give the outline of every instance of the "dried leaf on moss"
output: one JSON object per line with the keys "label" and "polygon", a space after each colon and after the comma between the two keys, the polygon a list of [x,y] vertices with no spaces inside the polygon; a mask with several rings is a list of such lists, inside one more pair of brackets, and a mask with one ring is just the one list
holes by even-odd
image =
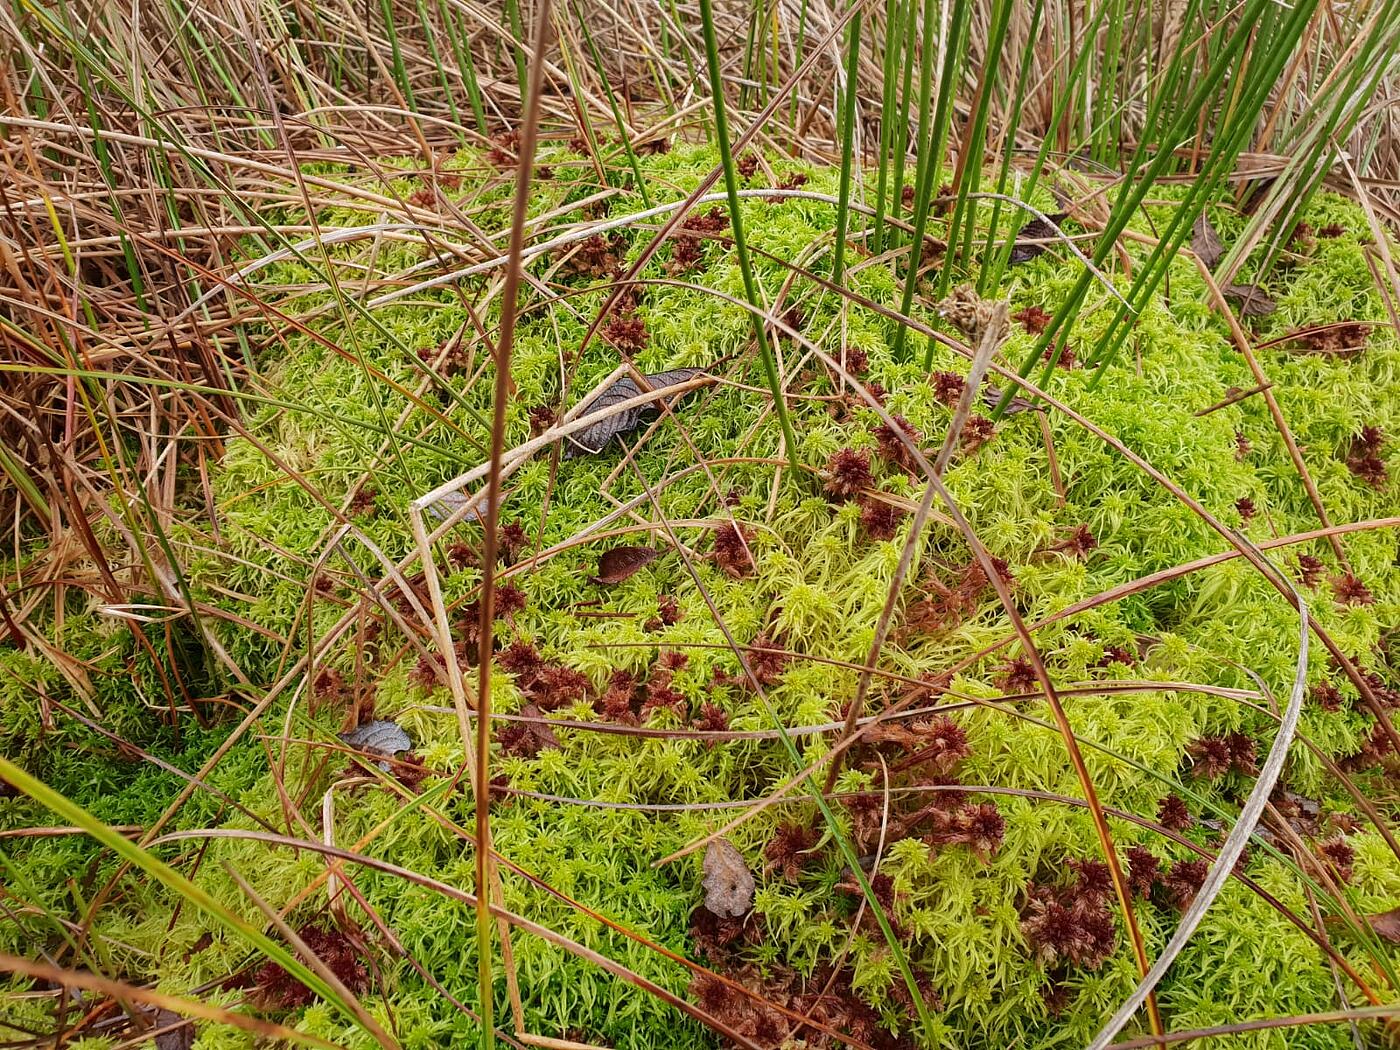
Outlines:
{"label": "dried leaf on moss", "polygon": [[1023,243],[1028,242],[1045,241],[1059,235],[1059,224],[1068,216],[1068,212],[1059,212],[1047,216],[1049,221],[1039,218],[1035,218],[1021,229],[1017,236],[1017,241],[1010,254],[1009,261],[1010,265],[1017,265],[1030,261],[1047,251],[1048,243]]}
{"label": "dried leaf on moss", "polygon": [[602,585],[614,585],[625,581],[661,555],[662,551],[656,548],[636,546],[620,546],[609,550],[600,556],[598,566],[598,574],[592,578],[593,582]]}
{"label": "dried leaf on moss", "polygon": [[[616,439],[634,431],[645,418],[655,418],[657,408],[645,405],[632,408],[599,421],[571,437],[565,451],[565,458],[571,458],[584,454],[596,455]],[[631,377],[624,376],[606,388],[584,406],[581,414],[588,415],[638,396],[643,392]],[[706,372],[701,368],[679,368],[644,376],[647,384],[659,399],[671,388],[685,383]]]}
{"label": "dried leaf on moss", "polygon": [[1385,941],[1394,944],[1400,944],[1400,908],[1396,908],[1386,912],[1368,917],[1368,921],[1374,933]]}
{"label": "dried leaf on moss", "polygon": [[[411,750],[413,741],[398,724],[389,720],[374,720],[347,732],[339,734],[339,739],[348,746],[371,755],[393,758],[400,753]],[[380,769],[387,772],[390,768],[389,763],[381,760],[378,764]]]}
{"label": "dried leaf on moss", "polygon": [[159,1032],[152,1041],[157,1050],[191,1050],[197,1033],[194,1024],[176,1012],[162,1008],[155,1009],[140,1009],[140,1013],[149,1027],[148,1031]]}
{"label": "dried leaf on moss", "polygon": [[497,735],[504,750],[511,754],[532,758],[544,750],[556,750],[561,746],[552,728],[543,718],[544,713],[539,706],[528,702],[519,709],[519,716],[527,721],[514,722],[500,730]]}
{"label": "dried leaf on moss", "polygon": [[1239,302],[1241,316],[1266,317],[1276,311],[1278,305],[1260,286],[1249,284],[1228,284],[1222,290],[1224,295]]}
{"label": "dried leaf on moss", "polygon": [[1192,250],[1207,269],[1213,270],[1224,253],[1224,248],[1219,236],[1206,214],[1202,213],[1195,223],[1191,244]]}
{"label": "dried leaf on moss", "polygon": [[[438,520],[444,521],[458,509],[477,496],[477,493],[458,490],[448,494],[429,506],[426,511]],[[490,499],[483,495],[474,507],[462,519],[467,522],[484,523],[490,507]]]}
{"label": "dried leaf on moss", "polygon": [[[1004,411],[1004,415],[1015,415],[1035,408],[1034,402],[1020,395],[1013,395]],[[981,397],[984,404],[990,409],[995,409],[1002,396],[1002,392],[996,386],[989,384],[983,384]]]}
{"label": "dried leaf on moss", "polygon": [[755,882],[741,854],[731,843],[721,838],[711,842],[707,848],[703,863],[704,877],[701,883],[706,892],[705,907],[716,916],[733,918],[747,913],[752,906]]}

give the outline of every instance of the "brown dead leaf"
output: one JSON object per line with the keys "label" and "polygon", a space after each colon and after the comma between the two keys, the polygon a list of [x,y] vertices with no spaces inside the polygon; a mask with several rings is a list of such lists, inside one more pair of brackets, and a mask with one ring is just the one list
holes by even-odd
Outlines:
{"label": "brown dead leaf", "polygon": [[701,883],[706,892],[705,908],[719,917],[736,918],[751,910],[755,887],[755,882],[741,854],[730,842],[721,838],[711,842],[707,848],[703,863],[704,877]]}
{"label": "brown dead leaf", "polygon": [[175,1026],[154,1038],[157,1050],[189,1050],[193,1045],[196,1033],[194,1025],[188,1022],[180,1024],[180,1016],[169,1011],[158,1011],[156,1022],[159,1028]]}
{"label": "brown dead leaf", "polygon": [[1278,308],[1275,302],[1260,286],[1249,284],[1228,284],[1221,290],[1227,298],[1238,300],[1240,304],[1240,315],[1245,316],[1254,316],[1259,317],[1271,315]]}
{"label": "brown dead leaf", "polygon": [[151,1041],[157,1050],[188,1050],[192,1047],[197,1033],[193,1022],[168,1009],[147,1007],[136,1010],[146,1027],[145,1031],[157,1033]]}
{"label": "brown dead leaf", "polygon": [[1203,212],[1195,223],[1191,245],[1192,250],[1208,270],[1213,270],[1224,253],[1224,248],[1218,234],[1211,223],[1207,215]]}
{"label": "brown dead leaf", "polygon": [[[397,723],[389,720],[374,720],[349,731],[338,734],[340,740],[351,748],[381,759],[391,759],[403,752],[410,751],[413,745],[410,737]],[[381,760],[377,764],[382,771],[388,772],[391,767],[389,762]]]}
{"label": "brown dead leaf", "polygon": [[508,753],[532,758],[538,755],[541,751],[559,749],[560,744],[552,728],[544,719],[544,713],[539,706],[533,703],[527,703],[521,707],[518,713],[522,721],[514,721],[498,734],[504,748]]}
{"label": "brown dead leaf", "polygon": [[634,575],[660,555],[662,551],[656,548],[631,546],[619,546],[606,552],[599,557],[598,575],[592,578],[593,582],[602,585],[614,585],[622,582]]}
{"label": "brown dead leaf", "polygon": [[[1013,395],[1004,411],[1004,415],[1014,415],[1036,408],[1035,403],[1020,395]],[[1003,395],[1001,390],[992,384],[983,383],[981,395],[982,401],[989,409],[995,409]]]}
{"label": "brown dead leaf", "polygon": [[[597,455],[615,440],[624,437],[637,428],[644,419],[653,418],[659,410],[656,406],[639,405],[595,423],[567,439],[564,454],[564,458],[573,458],[582,454]],[[642,391],[630,376],[624,376],[610,385],[584,405],[578,412],[582,415],[597,412],[641,395]],[[666,397],[669,388],[682,385],[704,374],[705,369],[686,367],[643,376],[650,391],[655,394],[657,403]]]}
{"label": "brown dead leaf", "polygon": [[1049,246],[1048,242],[1060,235],[1059,225],[1068,217],[1068,212],[1060,212],[1047,216],[1048,221],[1038,218],[1033,219],[1018,232],[1017,240],[1009,256],[1009,265],[1017,265],[1030,261],[1047,251]]}
{"label": "brown dead leaf", "polygon": [[1374,933],[1385,941],[1394,944],[1400,944],[1400,908],[1396,908],[1387,912],[1367,917],[1368,921]]}

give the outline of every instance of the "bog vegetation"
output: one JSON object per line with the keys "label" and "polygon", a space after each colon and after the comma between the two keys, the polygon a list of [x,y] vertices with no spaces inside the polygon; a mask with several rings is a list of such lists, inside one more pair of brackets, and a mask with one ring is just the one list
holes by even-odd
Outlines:
{"label": "bog vegetation", "polygon": [[0,1031],[11,1046],[777,1047],[1388,1046],[1400,1037],[1400,847],[1396,838],[1400,687],[1400,295],[1395,104],[1400,2],[894,0],[580,4],[559,2],[93,6],[22,2],[4,9],[0,504],[7,522],[0,607]]}

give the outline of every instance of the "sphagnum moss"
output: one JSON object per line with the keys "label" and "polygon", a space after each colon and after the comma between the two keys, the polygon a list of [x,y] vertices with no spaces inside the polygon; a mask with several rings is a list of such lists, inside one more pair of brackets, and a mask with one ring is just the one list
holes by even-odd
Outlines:
{"label": "sphagnum moss", "polygon": [[[1040,703],[962,704],[950,716],[968,752],[936,765],[928,754],[948,733],[914,721],[858,751],[838,784],[848,833],[872,860],[877,891],[932,1002],[948,1047],[1073,1046],[1083,1042],[1137,979],[1120,920],[1101,919],[1089,818],[1060,740]],[[833,980],[827,1015],[872,1043],[917,1038],[900,974],[868,916],[856,925],[852,879],[829,845],[796,860],[768,849],[779,829],[815,828],[810,803],[782,805],[731,834],[759,879],[754,916],[744,928],[715,929],[701,912],[697,855],[660,868],[653,861],[712,831],[733,812],[705,807],[761,797],[795,772],[773,740],[656,739],[556,727],[549,736],[507,735],[496,765],[514,793],[503,793],[492,822],[498,849],[563,893],[662,943],[769,990],[797,996],[811,981]],[[470,442],[418,410],[396,457],[375,465],[366,457],[380,440],[366,374],[355,360],[295,335],[262,366],[267,387],[314,416],[280,407],[249,411],[250,440],[232,439],[216,482],[224,547],[218,553],[191,533],[190,578],[201,597],[272,632],[220,628],[229,651],[255,679],[272,680],[283,653],[272,637],[324,632],[340,615],[355,577],[334,557],[320,591],[307,577],[332,521],[261,446],[338,502],[367,468],[374,497],[356,502],[355,524],[393,559],[410,551],[406,503],[480,459]],[[601,489],[618,456],[536,459],[510,478],[502,521],[520,523],[528,541],[506,581],[524,598],[498,625],[503,644],[526,643],[498,688],[506,714],[532,704],[559,720],[613,720],[658,728],[772,729],[675,551],[615,587],[589,583],[597,555],[613,542],[577,547],[535,566],[530,554],[568,538],[614,508]],[[742,644],[773,645],[827,661],[755,657],[770,704],[790,727],[839,722],[874,630],[909,517],[873,537],[858,492],[817,497],[788,485],[769,508],[772,467],[760,463],[696,472],[659,491],[671,519],[713,518],[716,525],[680,530],[728,628]],[[1071,422],[1047,416],[1063,492],[1057,491],[1041,427],[1032,413],[1002,419],[977,451],[956,458],[946,481],[991,553],[1004,563],[1022,614],[1031,622],[1141,575],[1218,552],[1219,538],[1158,487]],[[1196,415],[1253,380],[1184,261],[1173,268],[1170,300],[1155,299],[1141,316],[1127,354],[1092,391],[1082,368],[1055,369],[1050,387],[1256,541],[1317,528],[1310,504],[1258,397]],[[1036,634],[1052,674],[1061,684],[1109,679],[1287,690],[1296,654],[1296,617],[1239,559],[1056,622]],[[1177,689],[1072,694],[1065,697],[1104,805],[1154,820],[1168,795],[1187,799],[1190,840],[1217,842],[1217,822],[1248,789],[1248,762],[1206,769],[1202,740],[1272,740],[1271,721],[1235,697]],[[1325,501],[1336,522],[1394,512],[1395,470],[1363,478],[1347,462],[1354,440],[1371,426],[1383,469],[1400,434],[1400,343],[1383,323],[1359,354],[1325,357],[1284,345],[1260,353]],[[1231,884],[1159,991],[1173,1029],[1329,1009],[1337,995],[1328,962],[1310,941],[1244,886]],[[993,594],[955,530],[935,524],[883,664],[905,681],[878,680],[871,709],[938,681],[960,698],[994,698],[1018,683],[1015,648],[939,677],[1008,630]],[[340,676],[313,683],[290,711],[292,792],[316,800],[340,770],[337,755],[319,776],[306,778],[299,755],[313,741],[307,771],[342,727],[351,701],[407,728],[431,771],[460,763],[460,741],[433,666],[386,630],[359,653],[336,649],[326,660]],[[0,653],[0,718],[49,782],[117,825],[150,820],[179,781],[112,755],[99,737],[66,718],[53,731],[37,723],[33,694],[69,695],[50,665],[24,652]],[[635,1048],[711,1045],[712,1036],[640,992],[527,935],[514,940],[529,1030]],[[183,993],[251,962],[197,915],[152,886],[130,885],[97,915],[95,941],[111,967]],[[1385,320],[1363,257],[1363,221],[1349,203],[1321,196],[1307,217],[1320,236],[1268,284],[1279,310],[1254,333],[1261,344],[1308,324]],[[1323,542],[1277,552],[1283,565],[1320,558],[1312,614],[1386,688],[1397,687],[1385,630],[1400,619],[1400,574],[1393,531],[1356,531],[1344,539],[1370,601],[1338,601],[1340,568]],[[62,640],[90,664],[107,727],[181,767],[194,768],[217,741],[219,730],[159,729],[150,712],[152,669],[111,626],[75,609]],[[566,399],[559,358],[580,340],[602,292],[521,304],[510,444],[530,434],[530,409],[559,411],[616,366],[606,344],[565,363],[574,374]],[[867,463],[887,498],[918,501],[919,482],[882,449],[879,421],[780,340],[794,400],[799,461]],[[629,312],[641,371],[707,364],[745,351],[749,319],[692,286],[650,285]],[[468,887],[470,847],[380,787],[337,787],[333,839]],[[699,393],[636,455],[637,470],[654,485],[693,460],[677,429],[707,458],[774,455],[778,429],[753,391],[721,386]],[[355,883],[417,960],[463,1002],[475,997],[471,910],[367,870]],[[416,351],[432,351],[467,319],[458,299],[442,291],[376,311],[381,328],[353,333],[366,363],[411,386],[424,374]],[[891,360],[888,322],[850,306],[840,322],[890,411],[933,443],[946,430],[951,410],[916,366]],[[409,1047],[464,1043],[472,1034],[466,1020],[409,968],[378,954],[368,1003]],[[209,846],[198,880],[223,902],[252,918],[225,861],[271,902],[293,899],[324,867],[314,856],[222,839]],[[506,877],[504,903],[686,995],[690,975],[515,877]],[[1153,954],[1166,943],[1199,857],[1139,825],[1111,822],[1120,851],[1149,849],[1157,879],[1144,876],[1138,918]],[[1362,766],[1373,722],[1316,652],[1309,678],[1338,698],[1309,705],[1301,729],[1324,756]],[[742,203],[757,249],[792,259],[830,233],[830,204],[794,199]],[[1011,272],[1015,325],[1004,359],[1017,362],[1034,342],[1035,307],[1052,311],[1078,276],[1054,251]],[[64,879],[82,864],[108,865],[78,839],[36,840],[8,851],[35,898],[28,903],[66,908]],[[665,249],[644,276],[677,278],[735,294],[742,292],[723,228]],[[285,818],[264,751],[247,741],[215,772],[213,787],[278,826]],[[1393,908],[1400,884],[1389,850],[1367,830],[1348,833],[1355,858],[1346,891],[1358,914]],[[1289,790],[1320,802],[1318,842],[1351,804],[1319,760],[1296,746],[1286,773]],[[714,156],[683,147],[643,161],[653,196],[677,200],[694,185]],[[1308,915],[1304,882],[1260,846],[1247,872],[1286,905]],[[447,601],[471,602],[479,527],[461,526],[451,564],[443,566]],[[197,794],[176,827],[254,828],[256,822],[217,799]],[[899,284],[887,267],[850,265],[847,281],[877,303],[897,302]],[[1232,1045],[1344,1047],[1343,1029],[1254,1035]],[[832,345],[833,297],[804,293],[797,304],[807,335]],[[293,1017],[307,1032],[362,1045],[341,1018],[314,1003]],[[301,265],[274,265],[256,276],[261,295],[310,278]],[[0,926],[0,949],[48,936],[41,919]],[[835,173],[773,161],[778,179],[805,175],[810,189],[829,192]],[[447,381],[483,417],[489,385],[457,373]],[[1112,300],[1083,315],[1075,340],[1087,345],[1111,315]],[[700,985],[692,991],[733,1023],[763,1025]],[[501,198],[501,180],[484,186],[466,155],[461,194]],[[419,260],[403,245],[381,246],[376,266],[400,270]],[[607,244],[622,259],[637,251],[645,232],[626,229]],[[565,179],[542,182],[539,210],[566,202]],[[197,1046],[243,1046],[243,1035],[204,1029]],[[44,821],[22,802],[8,804],[9,828]],[[470,799],[435,803],[461,826],[469,823]],[[569,266],[553,278],[575,292],[595,278]],[[609,484],[619,500],[643,495],[624,470]],[[755,264],[771,289],[788,275],[761,255]],[[357,212],[328,208],[323,226],[362,222]],[[321,314],[322,332],[342,344],[350,334]],[[452,422],[483,444],[486,434],[463,414]],[[822,751],[820,735],[799,738],[807,761]],[[392,392],[379,391],[391,419],[405,406]],[[1356,963],[1364,950],[1345,936],[1335,944]],[[288,308],[308,310],[325,296],[301,295]]]}

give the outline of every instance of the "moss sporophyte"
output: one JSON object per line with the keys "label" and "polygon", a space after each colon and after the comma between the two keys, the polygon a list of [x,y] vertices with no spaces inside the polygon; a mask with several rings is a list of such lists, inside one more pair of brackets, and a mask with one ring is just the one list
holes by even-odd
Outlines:
{"label": "moss sporophyte", "polygon": [[[786,334],[772,340],[798,447],[785,449],[758,358],[723,200],[695,209],[582,355],[573,354],[596,310],[655,229],[624,223],[533,260],[515,341],[507,448],[544,433],[625,360],[641,375],[710,368],[714,380],[592,454],[535,453],[504,480],[497,568],[492,830],[498,852],[553,890],[502,868],[503,907],[615,959],[762,1046],[834,1044],[836,1032],[869,1046],[924,1046],[921,1005],[946,1047],[1082,1046],[1139,979],[1122,916],[1063,742],[989,578],[956,527],[934,514],[903,590],[863,709],[874,721],[847,755],[829,800],[859,873],[801,790],[725,833],[757,883],[748,913],[721,917],[703,908],[701,850],[657,867],[799,773],[774,730],[780,718],[804,764],[821,763],[845,718],[926,482],[907,446],[937,451],[962,394],[967,360],[935,342],[932,368],[891,354],[891,321],[860,303],[899,304],[903,280],[888,266],[848,259],[846,303],[784,267],[832,231],[837,172],[739,156],[745,189],[782,183],[814,194],[740,200],[756,279],[801,332],[879,395],[884,417]],[[269,709],[269,735],[237,744],[171,829],[286,830],[286,798],[310,814],[330,791],[330,826],[291,829],[466,889],[472,882],[471,807],[443,661],[475,662],[484,539],[478,519],[453,527],[435,552],[455,650],[447,656],[415,619],[430,597],[413,571],[369,601],[365,578],[413,551],[405,510],[419,495],[481,462],[490,411],[490,353],[458,336],[497,315],[472,303],[485,275],[342,318],[299,261],[258,269],[255,289],[324,337],[289,332],[259,364],[267,405],[251,404],[214,477],[221,546],[187,527],[188,583],[200,602],[230,613],[216,623],[220,643],[255,683],[285,671],[283,640],[320,638],[351,611],[353,627],[316,657],[316,677]],[[1170,572],[1228,549],[1197,515],[1072,420],[1044,407],[971,418],[943,478],[1035,637],[1106,811],[1150,959],[1167,942],[1268,750],[1297,656],[1297,615],[1242,557]],[[1388,706],[1396,703],[1400,578],[1394,529],[1355,527],[1342,536],[1346,565],[1316,532],[1320,523],[1260,396],[1220,403],[1256,384],[1195,267],[1173,263],[1169,297],[1144,303],[1127,350],[1096,385],[1081,353],[1115,311],[1111,296],[1087,300],[1046,390],[1115,436],[1294,574],[1316,618]],[[1334,772],[1374,794],[1397,761],[1371,710],[1319,645],[1308,667],[1311,695],[1275,801],[1280,826],[1262,833],[1157,993],[1171,1030],[1333,1010],[1339,959],[1393,998],[1396,951],[1337,917],[1379,914],[1400,904],[1400,866]],[[1362,213],[1324,194],[1311,205],[1299,263],[1264,279],[1276,311],[1251,320],[1257,353],[1334,523],[1365,523],[1396,512],[1400,345],[1366,267]],[[288,922],[408,1047],[458,1045],[474,1037],[467,1018],[386,942],[347,891],[327,913],[322,858],[236,836],[206,840],[193,880],[227,909],[261,922],[230,868],[275,907],[297,902]],[[109,969],[177,993],[222,983],[214,1001],[266,1014],[328,1041],[364,1045],[345,1018],[161,886],[127,879],[91,928]],[[72,685],[34,651],[0,649],[0,718],[27,768],[113,825],[146,825],[185,784],[177,775],[113,752],[102,734],[67,716],[41,725],[33,695],[73,701]],[[716,1035],[549,940],[516,933],[510,946],[528,1032],[627,1048],[713,1046]],[[140,648],[97,609],[74,609],[54,635],[85,668],[104,726],[179,769],[196,769],[224,731],[165,728],[146,706],[167,642]],[[478,1001],[471,907],[368,867],[346,875],[417,965],[468,1008]],[[1055,246],[1007,272],[1014,322],[997,361],[1020,363],[1080,275],[1079,262]],[[73,872],[114,863],[78,837],[7,841],[6,859],[38,904],[59,909]],[[562,143],[546,144],[532,208],[553,226],[590,219],[565,173],[581,161]],[[638,159],[654,205],[681,199],[718,158],[684,146]],[[414,744],[387,765],[347,760],[335,734],[368,719],[393,720]],[[448,196],[506,200],[491,158],[462,154]],[[1231,1046],[1349,1047],[1343,1025],[1245,1035]],[[15,952],[54,934],[34,908],[0,926],[0,951]],[[573,900],[712,970],[700,975],[569,904]],[[619,546],[662,551],[620,578],[599,570],[600,556]],[[375,244],[380,272],[406,272],[422,261],[412,245]],[[45,822],[34,805],[11,798],[0,815],[7,829]],[[1318,907],[1333,958],[1292,922]],[[923,1001],[917,1003],[877,920],[894,931]],[[364,221],[353,208],[324,204],[322,230]],[[1160,187],[1138,224],[1145,233],[1179,191]],[[244,1036],[210,1024],[199,1047],[246,1045]],[[371,264],[364,242],[327,247],[345,265]],[[931,302],[917,295],[914,315],[937,327]],[[497,1016],[508,1016],[508,990],[498,967]],[[27,1004],[11,1001],[9,1024],[25,1024]],[[1213,217],[1227,243],[1240,220]]]}

